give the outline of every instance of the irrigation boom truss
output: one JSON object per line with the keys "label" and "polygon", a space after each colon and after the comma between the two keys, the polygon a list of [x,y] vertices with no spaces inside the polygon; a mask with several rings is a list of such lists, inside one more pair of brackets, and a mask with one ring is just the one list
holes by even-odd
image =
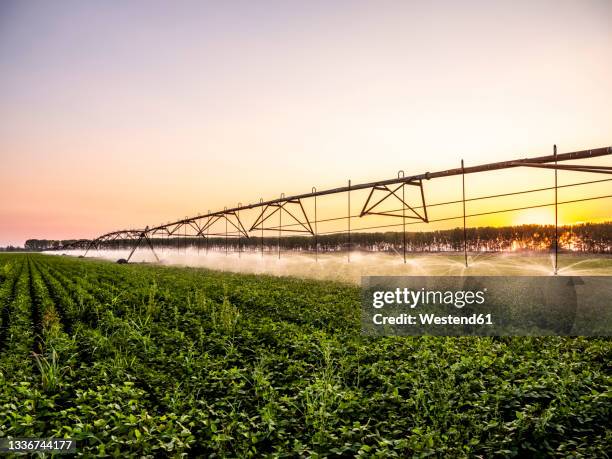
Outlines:
{"label": "irrigation boom truss", "polygon": [[[302,233],[311,235],[316,239],[318,235],[339,232],[317,233],[317,222],[348,219],[347,232],[350,258],[351,219],[370,215],[401,217],[404,230],[404,260],[406,256],[405,229],[406,219],[425,223],[463,218],[465,260],[467,266],[466,218],[520,209],[499,210],[482,214],[465,215],[465,205],[467,201],[546,190],[555,190],[555,198],[555,208],[555,255],[558,251],[557,205],[560,204],[612,197],[600,196],[559,203],[557,199],[557,188],[612,180],[608,179],[569,185],[558,186],[557,175],[558,170],[604,174],[612,174],[612,166],[604,166],[568,164],[560,165],[559,162],[588,159],[612,155],[612,147],[608,147],[558,154],[556,145],[551,155],[491,163],[476,166],[464,167],[462,159],[461,167],[439,171],[407,176],[401,170],[396,178],[360,184],[351,184],[350,179],[347,186],[318,191],[314,187],[311,192],[269,200],[210,212],[143,229],[129,229],[110,232],[91,240],[80,240],[51,250],[83,248],[87,251],[111,245],[115,241],[135,241],[127,262],[141,243],[145,241],[155,255],[151,239],[158,235],[169,237],[181,237],[180,230],[184,230],[185,238],[188,228],[193,233],[188,236],[207,239],[213,236],[248,238],[252,232],[261,231],[263,251],[263,231],[278,231],[280,257],[280,236],[282,232]],[[554,169],[555,178],[554,187],[465,199],[465,175],[518,167]],[[423,181],[453,176],[462,176],[463,192],[461,200],[427,205]],[[316,197],[340,194],[348,194],[348,216],[317,221],[316,208]],[[427,208],[454,203],[463,203],[463,216],[431,220],[428,216]],[[370,190],[358,216],[351,214],[350,205],[351,193],[360,190]],[[251,226],[245,226],[240,217],[240,212],[257,208],[257,216]],[[414,187],[418,192],[417,203],[407,203],[405,186]],[[314,218],[310,218],[303,204],[304,199],[315,198]],[[225,223],[225,232],[210,233],[211,228],[217,223]],[[382,204],[388,205],[392,201],[402,208],[384,211]],[[289,217],[291,223],[282,225],[282,215]],[[270,226],[272,216],[278,219],[278,225]],[[360,229],[369,229],[399,225],[385,225]],[[555,273],[557,264],[555,260]]]}

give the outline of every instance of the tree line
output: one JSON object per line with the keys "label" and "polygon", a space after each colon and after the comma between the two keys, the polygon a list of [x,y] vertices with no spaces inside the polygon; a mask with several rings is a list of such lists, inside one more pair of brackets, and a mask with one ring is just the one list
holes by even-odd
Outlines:
{"label": "tree line", "polygon": [[[275,250],[280,245],[282,250],[332,252],[346,250],[349,246],[349,233],[338,233],[315,236],[296,236],[270,237],[211,237],[207,239],[201,237],[187,236],[165,238],[157,237],[151,240],[155,247],[176,248],[181,249],[189,247],[201,249],[224,250],[262,250]],[[554,248],[555,230],[553,225],[532,225],[468,228],[466,236],[467,250],[471,252],[492,252],[516,250],[545,251]],[[612,221],[603,223],[589,223],[559,227],[559,249],[581,252],[600,253],[612,253]],[[454,229],[423,232],[405,232],[406,250],[412,252],[441,252],[462,251],[464,247],[464,238],[463,227]],[[404,236],[402,232],[359,232],[350,234],[350,249],[357,250],[384,252],[399,251],[403,249]],[[29,239],[23,247],[27,250],[38,251],[65,246],[78,240],[63,240]],[[106,248],[128,248],[133,246],[134,241],[113,241],[105,243]],[[87,241],[81,240],[86,246]]]}

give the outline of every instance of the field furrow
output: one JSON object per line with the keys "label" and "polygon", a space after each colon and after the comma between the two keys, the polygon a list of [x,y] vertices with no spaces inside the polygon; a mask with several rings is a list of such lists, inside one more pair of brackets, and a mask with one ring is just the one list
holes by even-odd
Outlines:
{"label": "field furrow", "polygon": [[53,305],[53,308],[59,317],[59,321],[63,330],[70,335],[72,332],[72,326],[73,316],[72,314],[73,306],[61,285],[47,273],[47,267],[38,261],[35,264],[35,268],[39,274],[40,278],[44,284],[44,289],[48,295]]}
{"label": "field furrow", "polygon": [[31,308],[31,316],[32,320],[31,324],[34,341],[32,351],[34,354],[38,354],[42,352],[42,334],[43,330],[41,306],[42,300],[41,296],[37,294],[33,277],[33,263],[30,257],[27,261],[28,279],[28,286]]}
{"label": "field furrow", "polygon": [[36,382],[33,370],[31,352],[34,346],[34,339],[32,325],[32,312],[30,299],[29,270],[27,266],[27,259],[22,257],[18,261],[23,264],[16,282],[14,296],[9,304],[11,321],[8,326],[4,348],[0,356],[0,420],[0,437],[11,436],[35,436],[40,430],[40,426],[36,426],[35,413],[37,408],[38,392],[34,387]]}
{"label": "field furrow", "polygon": [[[0,395],[0,415],[11,419],[0,435],[44,434],[77,438],[83,455],[158,456],[195,456],[246,457],[353,456],[400,457],[425,455],[456,456],[603,456],[609,445],[610,339],[549,337],[543,338],[365,338],[359,332],[359,289],[342,284],[223,273],[204,270],[116,264],[60,257],[15,255],[13,263],[24,267],[16,278],[5,351],[0,356],[6,390]],[[23,399],[33,407],[24,412],[16,408]]]}
{"label": "field furrow", "polygon": [[4,276],[4,281],[0,289],[0,304],[1,308],[0,319],[0,352],[2,352],[10,326],[11,312],[11,308],[17,292],[17,284],[23,269],[23,263],[19,261],[14,264],[6,264],[3,266]]}

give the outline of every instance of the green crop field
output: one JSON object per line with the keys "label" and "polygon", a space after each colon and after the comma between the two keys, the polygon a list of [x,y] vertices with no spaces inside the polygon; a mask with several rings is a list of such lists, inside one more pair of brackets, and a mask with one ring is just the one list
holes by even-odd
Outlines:
{"label": "green crop field", "polygon": [[79,454],[115,456],[316,457],[407,457],[542,456],[607,457],[612,449],[611,410],[611,340],[576,338],[361,338],[358,286],[329,282],[224,273],[198,269],[132,265],[31,254],[0,254],[0,437],[71,437],[77,439]]}

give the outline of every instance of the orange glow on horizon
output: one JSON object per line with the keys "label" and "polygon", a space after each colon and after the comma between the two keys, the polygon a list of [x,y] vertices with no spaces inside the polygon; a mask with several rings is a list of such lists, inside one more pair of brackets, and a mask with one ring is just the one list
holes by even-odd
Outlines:
{"label": "orange glow on horizon", "polygon": [[[513,225],[527,225],[531,224],[544,225],[549,225],[554,224],[554,208],[537,208],[535,209],[528,209],[523,211],[517,212],[515,217],[513,220]],[[558,221],[559,226],[563,225],[563,221]]]}

